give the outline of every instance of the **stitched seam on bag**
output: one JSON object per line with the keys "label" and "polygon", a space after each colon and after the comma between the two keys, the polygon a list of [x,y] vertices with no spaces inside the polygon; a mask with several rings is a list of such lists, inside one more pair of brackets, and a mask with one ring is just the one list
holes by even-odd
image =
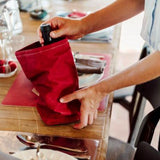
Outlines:
{"label": "stitched seam on bag", "polygon": [[[21,57],[25,56],[34,55],[41,53],[42,53],[42,51],[38,51],[35,53],[28,53],[24,55],[23,54],[21,55],[17,55],[17,57]],[[43,50],[43,52],[53,49],[57,49],[56,48],[64,46],[65,44],[69,42],[65,42],[65,43],[60,45],[56,46]],[[21,51],[25,53],[28,52],[27,50],[25,51]],[[33,48],[32,50],[34,50]]]}

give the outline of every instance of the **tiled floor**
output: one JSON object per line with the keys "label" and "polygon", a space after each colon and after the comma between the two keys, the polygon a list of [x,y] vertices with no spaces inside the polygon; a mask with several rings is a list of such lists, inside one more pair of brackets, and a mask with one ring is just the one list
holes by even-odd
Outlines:
{"label": "tiled floor", "polygon": [[[122,26],[122,35],[120,45],[120,52],[118,53],[116,67],[116,71],[122,70],[123,69],[132,64],[138,60],[140,51],[143,44],[143,42],[139,35],[140,31],[140,23],[138,23],[137,22],[142,20],[142,16],[144,16],[142,14],[138,16],[133,18],[134,19],[125,22]],[[127,110],[119,105],[114,103],[113,106],[111,120],[110,131],[110,135],[119,139],[126,141],[129,133],[128,114]],[[159,130],[156,130],[152,144],[155,147],[157,147],[158,138],[159,134]],[[152,110],[152,108],[150,104],[148,102],[145,108],[145,114]],[[139,25],[139,31],[137,28],[137,24]],[[160,129],[160,124],[158,124],[158,125]]]}

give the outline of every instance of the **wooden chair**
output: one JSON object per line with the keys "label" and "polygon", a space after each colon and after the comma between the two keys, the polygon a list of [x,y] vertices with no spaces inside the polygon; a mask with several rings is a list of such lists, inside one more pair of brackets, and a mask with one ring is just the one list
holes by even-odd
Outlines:
{"label": "wooden chair", "polygon": [[[109,137],[108,147],[106,156],[106,160],[140,160],[141,157],[141,160],[158,160],[160,156],[160,152],[154,149],[149,145],[151,142],[153,135],[155,129],[160,118],[160,107],[158,107],[152,111],[148,114],[146,115],[141,124],[138,134],[137,138],[136,136],[136,141],[135,146],[134,146],[131,145],[131,144],[123,142],[115,138]],[[135,147],[137,147],[137,151],[136,152],[136,148]],[[143,143],[146,142],[148,143]],[[144,148],[145,147],[147,148]]]}
{"label": "wooden chair", "polygon": [[[129,117],[130,131],[128,139],[128,143],[134,145],[136,136],[137,136],[138,131],[140,124],[142,120],[144,110],[146,102],[146,99],[152,104],[153,108],[160,106],[160,78],[157,78],[153,80],[146,83],[141,84],[136,86],[129,87],[115,91],[114,102],[120,104],[127,109],[129,113]],[[150,48],[146,45],[145,45],[142,50],[140,57],[141,60],[143,58],[150,54]],[[126,98],[128,95],[132,97],[130,102]]]}

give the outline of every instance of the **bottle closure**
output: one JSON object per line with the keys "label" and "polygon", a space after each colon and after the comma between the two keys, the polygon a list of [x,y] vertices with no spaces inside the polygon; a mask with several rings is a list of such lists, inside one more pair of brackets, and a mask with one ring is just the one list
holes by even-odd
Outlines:
{"label": "bottle closure", "polygon": [[50,35],[50,31],[51,33],[52,29],[50,25],[51,24],[43,24],[40,26],[41,34],[42,32],[42,37],[44,41],[44,45],[46,45],[56,42],[57,42],[61,40],[65,38],[64,37],[54,38],[53,39]]}
{"label": "bottle closure", "polygon": [[40,27],[40,31],[41,29],[42,36],[44,40],[44,45],[51,44],[52,42],[52,38],[50,37],[51,27],[49,24],[42,24]]}

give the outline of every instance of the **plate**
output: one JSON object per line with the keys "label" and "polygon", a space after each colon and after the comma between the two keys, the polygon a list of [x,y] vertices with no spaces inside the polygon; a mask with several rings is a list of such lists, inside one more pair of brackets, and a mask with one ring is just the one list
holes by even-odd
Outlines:
{"label": "plate", "polygon": [[99,74],[84,74],[81,76],[79,76],[79,87],[81,88],[90,86],[96,83],[101,80],[102,76],[103,78],[103,73]]}
{"label": "plate", "polygon": [[3,74],[5,73],[0,73],[0,78],[7,78],[11,77],[15,75],[17,71],[17,67],[15,70],[9,73]]}
{"label": "plate", "polygon": [[[39,155],[41,159],[42,160],[78,160],[73,157],[67,154],[63,153],[59,151],[57,151],[46,149],[40,149],[40,151]],[[17,152],[14,154],[12,155],[15,157],[20,159],[21,160],[29,160],[33,159],[36,160],[36,149],[32,149],[30,150],[26,150]]]}

